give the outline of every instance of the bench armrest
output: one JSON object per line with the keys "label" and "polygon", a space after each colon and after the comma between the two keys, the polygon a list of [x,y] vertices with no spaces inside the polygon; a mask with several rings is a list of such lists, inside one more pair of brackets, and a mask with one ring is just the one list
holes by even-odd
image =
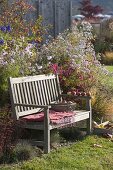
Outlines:
{"label": "bench armrest", "polygon": [[23,106],[27,107],[31,107],[40,108],[44,109],[44,121],[45,127],[47,125],[48,126],[50,121],[49,116],[49,109],[52,107],[49,105],[42,105],[30,104],[16,103],[14,103],[15,108],[17,106],[21,106],[25,107]]}
{"label": "bench armrest", "polygon": [[90,113],[92,109],[91,106],[91,96],[78,96],[70,94],[61,94],[61,97],[67,97],[75,99],[81,99],[81,100],[85,99],[86,103],[86,110],[90,111]]}
{"label": "bench armrest", "polygon": [[52,107],[49,105],[42,105],[30,104],[17,103],[14,103],[14,106],[21,106],[30,107],[41,108],[48,109]]}
{"label": "bench armrest", "polygon": [[64,97],[70,97],[78,99],[91,99],[91,96],[81,96],[80,94],[80,96],[69,94],[62,94],[59,96]]}

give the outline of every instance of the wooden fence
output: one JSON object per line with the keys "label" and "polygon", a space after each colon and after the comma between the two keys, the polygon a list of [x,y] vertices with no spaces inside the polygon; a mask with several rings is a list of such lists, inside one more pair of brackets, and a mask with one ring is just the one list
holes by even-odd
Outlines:
{"label": "wooden fence", "polygon": [[[99,22],[91,23],[93,27],[94,31],[94,34],[95,32],[97,36],[98,35],[100,39],[104,40],[103,39],[103,37],[105,37],[109,38],[113,36],[113,16],[112,18],[105,20]],[[110,25],[112,22],[112,28],[111,30]]]}
{"label": "wooden fence", "polygon": [[33,17],[33,14],[31,18],[35,18],[40,15],[43,17],[43,25],[45,26],[49,26],[50,24],[51,29],[49,30],[49,34],[53,36],[54,37],[55,37],[60,33],[64,31],[66,29],[70,27],[71,23],[71,13],[72,9],[71,4],[71,0],[36,0],[38,1],[34,0],[31,0],[31,5],[32,5],[37,9]]}
{"label": "wooden fence", "polygon": [[[51,29],[50,29],[48,34],[49,34],[54,37],[56,37],[59,33],[63,32],[63,31],[71,26],[71,19],[72,13],[71,15],[72,9],[72,4],[71,0],[28,0],[30,1],[26,1],[30,4],[34,7],[35,7],[36,10],[31,12],[27,15],[27,20],[33,20],[35,21],[38,17],[40,14],[43,18],[43,25],[46,26],[50,25]],[[9,0],[10,3],[16,0]]]}
{"label": "wooden fence", "polygon": [[42,15],[44,19],[44,25],[48,25],[49,24],[53,27],[50,32],[51,35],[55,37],[57,37],[55,36],[62,32],[66,29],[70,27],[71,23],[71,1],[69,0],[40,0],[38,1],[39,3],[39,15]]}

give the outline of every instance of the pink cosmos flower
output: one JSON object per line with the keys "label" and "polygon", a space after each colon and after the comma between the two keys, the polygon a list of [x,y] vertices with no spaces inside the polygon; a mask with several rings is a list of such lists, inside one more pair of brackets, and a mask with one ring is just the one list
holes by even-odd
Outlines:
{"label": "pink cosmos flower", "polygon": [[58,72],[58,64],[52,64],[51,66],[52,70],[54,73],[55,74],[59,73]]}

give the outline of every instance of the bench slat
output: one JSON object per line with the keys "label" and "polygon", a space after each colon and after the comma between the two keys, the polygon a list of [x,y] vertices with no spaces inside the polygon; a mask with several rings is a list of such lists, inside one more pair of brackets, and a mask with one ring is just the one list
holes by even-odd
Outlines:
{"label": "bench slat", "polygon": [[37,91],[35,91],[37,99],[37,104],[41,105],[41,100],[38,87],[38,82],[35,81],[35,90]]}
{"label": "bench slat", "polygon": [[[31,101],[32,104],[35,104],[34,95],[32,85],[33,82],[29,82],[29,90]],[[33,109],[34,109],[34,108],[33,107]]]}
{"label": "bench slat", "polygon": [[38,81],[37,84],[38,86],[39,96],[41,104],[42,105],[44,105],[44,103],[42,95],[42,91],[40,81]]}
{"label": "bench slat", "polygon": [[[20,96],[20,102],[25,103],[26,103],[25,98],[25,94],[24,90],[23,85],[22,83],[19,84],[20,88],[19,91],[20,89],[20,94],[21,98]],[[23,112],[24,111],[26,110],[26,107],[21,107]]]}
{"label": "bench slat", "polygon": [[54,79],[51,80],[51,84],[53,95],[53,97],[56,101],[56,97],[57,97],[55,93],[55,88],[54,83]]}
{"label": "bench slat", "polygon": [[[18,95],[17,92],[18,84],[14,84],[14,94],[15,102],[19,103]],[[19,106],[17,108],[18,113],[19,112],[21,111],[21,110]]]}
{"label": "bench slat", "polygon": [[55,79],[53,80],[54,84],[53,82],[55,92],[56,100],[58,100],[58,91],[56,83],[56,80]]}
{"label": "bench slat", "polygon": [[[23,83],[23,89],[24,91],[25,103],[29,104],[27,103],[29,103],[28,100],[26,87],[26,83]],[[25,107],[25,111],[30,109],[29,108],[29,107]]]}
{"label": "bench slat", "polygon": [[44,86],[43,81],[45,80],[41,81],[43,80],[40,80],[40,86],[42,95],[43,101],[43,105],[46,105],[47,104],[46,99],[46,94],[44,90]]}
{"label": "bench slat", "polygon": [[32,82],[33,95],[34,99],[34,104],[37,104],[38,102],[36,94],[36,91],[35,82]]}
{"label": "bench slat", "polygon": [[45,96],[46,104],[49,104],[50,103],[48,97],[47,88],[45,80],[44,79],[43,84]]}
{"label": "bench slat", "polygon": [[[26,85],[27,95],[29,103],[30,104],[32,104],[31,99],[29,88],[29,82],[26,82]],[[33,109],[31,106],[30,109]]]}
{"label": "bench slat", "polygon": [[51,103],[51,93],[49,87],[49,81],[47,80],[45,80],[47,89],[48,99],[48,103]]}
{"label": "bench slat", "polygon": [[51,95],[51,101],[55,100],[54,99],[52,86],[51,80],[49,80],[49,88]]}

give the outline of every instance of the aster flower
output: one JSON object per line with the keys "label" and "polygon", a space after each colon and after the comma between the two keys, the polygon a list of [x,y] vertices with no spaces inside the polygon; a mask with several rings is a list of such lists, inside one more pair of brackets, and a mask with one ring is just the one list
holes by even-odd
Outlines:
{"label": "aster flower", "polygon": [[2,32],[6,32],[6,27],[5,26],[1,26],[0,29]]}
{"label": "aster flower", "polygon": [[11,31],[11,26],[9,25],[6,26],[6,31],[9,32]]}
{"label": "aster flower", "polygon": [[0,39],[0,45],[3,45],[4,44],[4,40],[2,39]]}

